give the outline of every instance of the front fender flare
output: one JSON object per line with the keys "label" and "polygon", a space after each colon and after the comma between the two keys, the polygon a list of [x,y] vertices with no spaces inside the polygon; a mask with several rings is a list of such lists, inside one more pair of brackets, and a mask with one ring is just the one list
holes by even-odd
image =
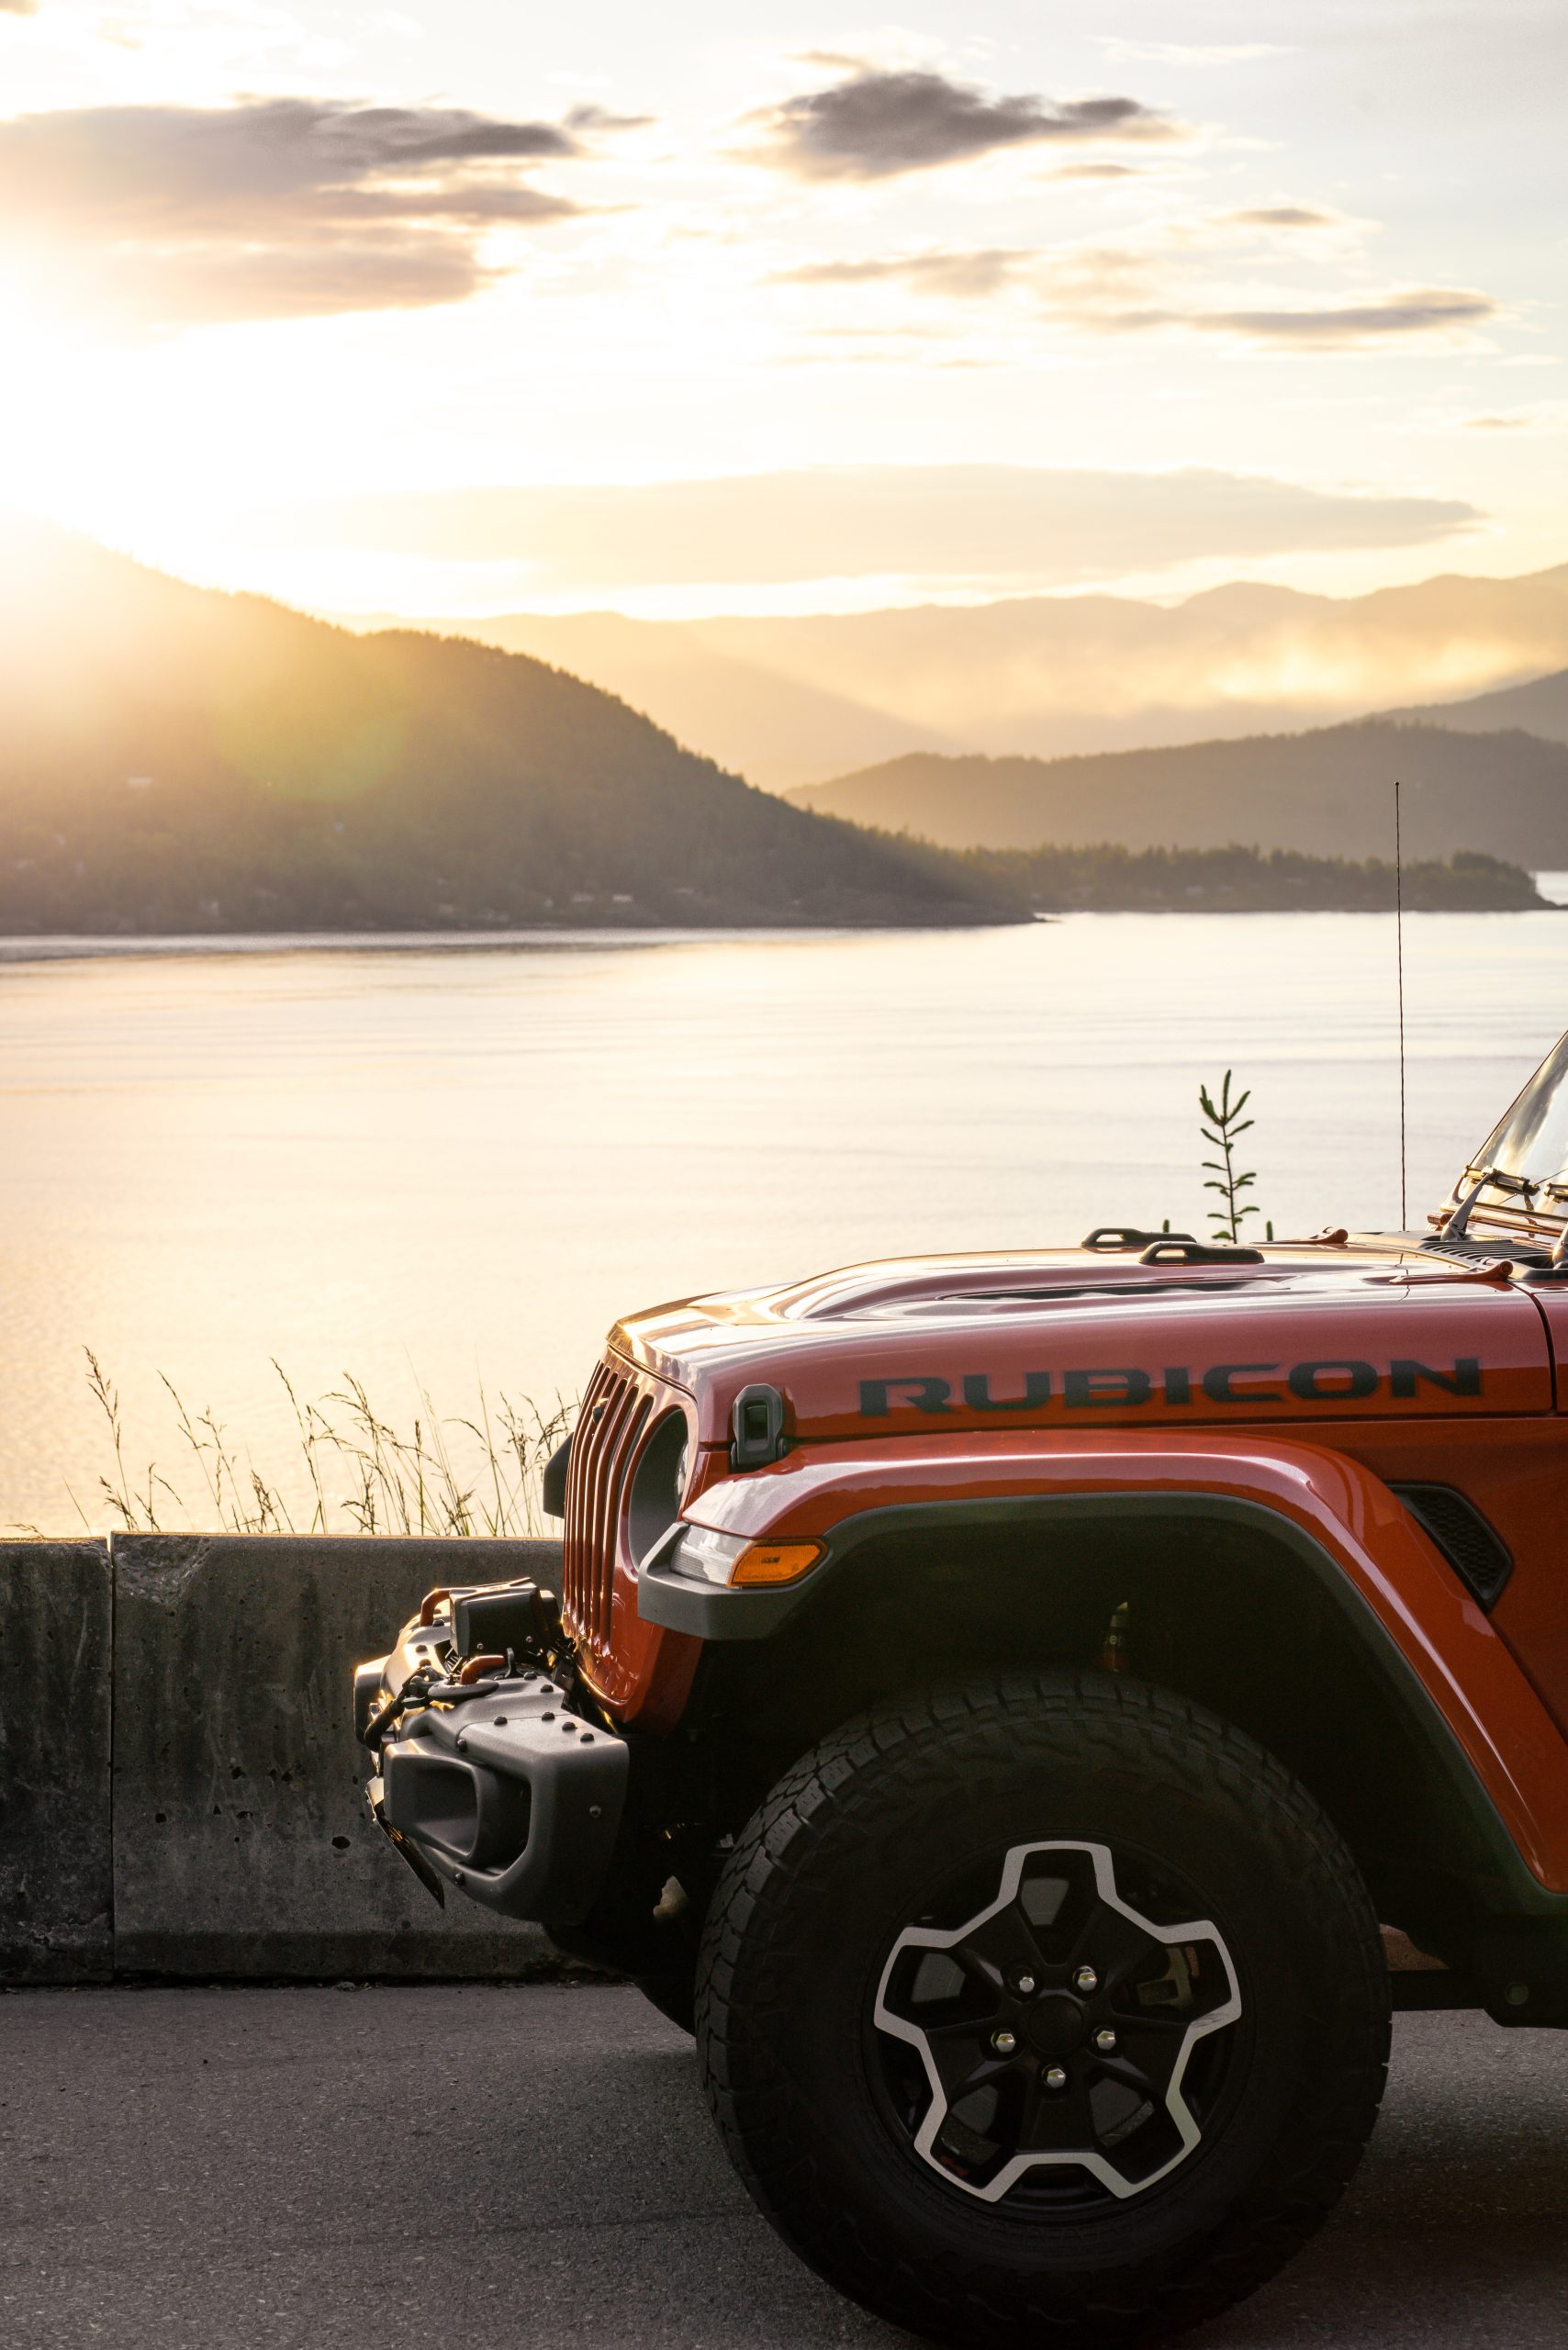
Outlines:
{"label": "front fender flare", "polygon": [[638,1577],[638,1613],[671,1629],[714,1640],[767,1639],[855,1568],[856,1554],[883,1538],[914,1528],[968,1534],[1002,1525],[1079,1526],[1178,1517],[1250,1526],[1284,1546],[1342,1612],[1464,1811],[1484,1829],[1516,1902],[1556,1910],[1568,1887],[1568,1781],[1562,1734],[1505,1642],[1401,1502],[1378,1477],[1345,1454],[1257,1430],[1140,1438],[1112,1431],[1071,1439],[1019,1436],[888,1438],[874,1444],[804,1448],[769,1470],[719,1481],[689,1509],[687,1519],[758,1539],[815,1539],[826,1545],[823,1561],[797,1584],[774,1591],[716,1587],[673,1572],[667,1562],[678,1528],[644,1562]]}

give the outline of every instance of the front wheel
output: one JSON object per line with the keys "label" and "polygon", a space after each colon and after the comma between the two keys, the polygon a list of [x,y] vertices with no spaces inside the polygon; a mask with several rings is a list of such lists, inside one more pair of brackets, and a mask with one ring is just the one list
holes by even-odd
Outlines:
{"label": "front wheel", "polygon": [[1057,1675],[973,1684],[899,1701],[844,1727],[788,1774],[735,1845],[709,1914],[699,1970],[697,2029],[710,2105],[756,2199],[789,2242],[838,2288],[894,2322],[956,2343],[1115,2344],[1212,2316],[1261,2283],[1326,2217],[1351,2173],[1378,2111],[1389,2044],[1387,1975],[1375,1918],[1350,1853],[1307,1791],[1248,1738],[1184,1701],[1121,1679]]}

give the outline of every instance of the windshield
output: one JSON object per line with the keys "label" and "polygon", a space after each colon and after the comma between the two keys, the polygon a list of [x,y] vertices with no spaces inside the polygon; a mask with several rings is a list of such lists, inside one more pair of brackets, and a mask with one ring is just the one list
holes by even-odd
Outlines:
{"label": "windshield", "polygon": [[1472,1180],[1489,1170],[1513,1180],[1503,1188],[1541,1192],[1559,1203],[1568,1196],[1568,1038],[1566,1035],[1548,1056],[1474,1158],[1469,1173]]}

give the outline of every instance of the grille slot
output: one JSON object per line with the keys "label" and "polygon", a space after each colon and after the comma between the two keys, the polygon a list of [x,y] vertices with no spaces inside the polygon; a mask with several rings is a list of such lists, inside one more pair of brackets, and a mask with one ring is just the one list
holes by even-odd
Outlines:
{"label": "grille slot", "polygon": [[651,1409],[650,1398],[639,1393],[635,1381],[603,1363],[591,1379],[573,1440],[568,1471],[563,1568],[565,1612],[569,1628],[601,1652],[610,1642],[618,1527],[630,1467]]}
{"label": "grille slot", "polygon": [[1492,1526],[1462,1493],[1439,1483],[1395,1483],[1392,1488],[1445,1557],[1473,1596],[1488,1613],[1501,1596],[1513,1570],[1512,1556]]}

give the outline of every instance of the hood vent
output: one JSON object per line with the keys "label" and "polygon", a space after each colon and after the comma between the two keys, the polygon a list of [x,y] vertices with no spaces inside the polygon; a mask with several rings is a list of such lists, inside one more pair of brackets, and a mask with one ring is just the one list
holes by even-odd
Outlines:
{"label": "hood vent", "polygon": [[1083,1250],[1100,1252],[1138,1249],[1167,1240],[1186,1242],[1194,1240],[1194,1236],[1182,1232],[1144,1230],[1137,1227],[1100,1226],[1091,1231],[1079,1245]]}
{"label": "hood vent", "polygon": [[1261,1264],[1266,1261],[1262,1251],[1246,1247],[1204,1244],[1181,1236],[1169,1236],[1156,1241],[1141,1252],[1137,1262],[1147,1266],[1175,1264],[1226,1265]]}

